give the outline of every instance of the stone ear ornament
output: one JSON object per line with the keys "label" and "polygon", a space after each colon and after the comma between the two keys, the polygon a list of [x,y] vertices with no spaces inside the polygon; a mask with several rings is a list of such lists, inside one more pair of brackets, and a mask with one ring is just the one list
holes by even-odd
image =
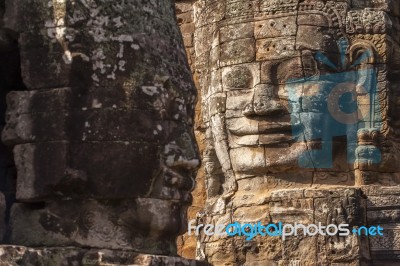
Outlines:
{"label": "stone ear ornament", "polygon": [[[364,126],[358,127],[357,138],[357,147],[355,150],[355,160],[354,164],[355,172],[355,186],[370,185],[378,181],[376,174],[386,157],[382,149],[384,136],[388,135],[390,128],[388,124],[388,106],[386,103],[388,95],[388,90],[385,85],[381,83],[381,78],[377,76],[380,75],[377,65],[383,58],[379,58],[377,49],[374,44],[367,40],[359,39],[352,39],[352,45],[348,48],[349,60],[352,69],[356,69],[358,73],[356,80],[357,85],[356,89],[358,97],[357,101],[360,108],[360,114],[364,119]],[[373,20],[380,25],[373,27],[370,25],[362,30],[368,31],[372,29],[377,32],[383,31],[379,21]],[[372,11],[367,9],[367,13]]]}

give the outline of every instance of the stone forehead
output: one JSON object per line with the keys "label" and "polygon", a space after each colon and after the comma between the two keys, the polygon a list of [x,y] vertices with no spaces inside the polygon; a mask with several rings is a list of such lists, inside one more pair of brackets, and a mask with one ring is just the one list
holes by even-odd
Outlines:
{"label": "stone forehead", "polygon": [[[222,2],[223,6],[219,0],[220,7],[224,8],[225,13],[243,15],[247,14],[247,11],[258,12],[265,12],[271,14],[280,14],[300,11],[307,10],[316,10],[327,11],[333,9],[343,10],[347,9],[350,5],[346,2],[340,1],[307,1],[303,2],[298,0],[278,0],[270,1],[266,0],[246,1],[235,1],[227,0]],[[217,1],[209,1],[204,5],[210,7],[215,5]],[[235,12],[241,9],[242,12]]]}
{"label": "stone forehead", "polygon": [[[307,23],[336,28],[340,28],[351,34],[355,32],[354,28],[358,28],[357,33],[382,33],[386,32],[383,28],[388,28],[391,23],[390,19],[386,12],[381,8],[375,8],[375,4],[371,3],[372,9],[368,6],[352,6],[346,1],[311,1],[289,0],[276,0],[270,1],[266,0],[252,1],[238,1],[227,0],[223,1],[206,1],[201,10],[203,14],[211,12],[219,15],[214,17],[212,20],[221,26],[233,24],[240,22],[244,23],[269,19],[275,19],[279,20],[289,16],[299,16],[300,20],[296,24],[307,24]],[[370,24],[374,25],[378,23],[383,24],[379,30],[370,31]],[[305,17],[313,14],[317,21]],[[305,18],[301,21],[301,17]]]}

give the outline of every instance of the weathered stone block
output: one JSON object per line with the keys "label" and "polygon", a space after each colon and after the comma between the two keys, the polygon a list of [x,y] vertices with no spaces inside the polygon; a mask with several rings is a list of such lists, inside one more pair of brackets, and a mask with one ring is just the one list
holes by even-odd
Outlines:
{"label": "weathered stone block", "polygon": [[[174,10],[170,6],[163,3],[155,2],[143,2],[139,0],[132,2],[114,4],[110,1],[104,2],[98,1],[94,1],[89,4],[78,2],[73,0],[69,0],[61,2],[49,2],[37,0],[30,0],[26,1],[20,0],[6,0],[5,28],[6,27],[18,32],[35,32],[44,28],[53,28],[59,26],[83,28],[88,27],[96,28],[100,31],[92,34],[100,39],[107,32],[114,33],[122,27],[130,27],[135,32],[140,32],[140,30],[149,30],[149,33],[153,31],[153,27],[157,26],[163,26],[162,24],[170,24],[164,25],[165,29],[173,30],[177,30],[176,26],[171,27],[175,21]],[[106,12],[109,19],[105,18],[100,6],[102,5],[108,5]],[[159,29],[158,34],[167,33],[163,29]],[[126,11],[121,15],[120,10]],[[150,25],[144,28],[143,24]],[[161,24],[159,20],[164,20]],[[124,21],[131,22],[125,24]]]}
{"label": "weathered stone block", "polygon": [[296,49],[303,49],[318,50],[316,51],[322,50],[327,53],[335,53],[339,54],[339,49],[335,40],[331,35],[327,35],[325,30],[319,26],[299,25],[296,37]]}
{"label": "weathered stone block", "polygon": [[68,136],[70,140],[79,141],[142,141],[155,144],[165,143],[172,130],[172,127],[177,125],[171,121],[161,120],[160,113],[137,110],[105,108],[82,111],[71,112],[68,117]]}
{"label": "weathered stone block", "polygon": [[[225,12],[225,5],[227,5],[223,2],[217,1],[212,1],[214,2],[210,2],[206,7],[203,3],[199,3],[194,10],[194,14],[197,19],[195,20],[196,24],[196,28],[207,28],[205,27],[201,27],[207,25],[207,27],[214,24],[214,22],[217,22],[224,18]],[[203,12],[207,10],[209,12]]]}
{"label": "weathered stone block", "polygon": [[264,148],[262,147],[241,147],[239,148],[231,149],[229,154],[232,159],[232,166],[235,171],[240,173],[241,172],[263,173],[265,169],[266,165],[265,159]]}
{"label": "weathered stone block", "polygon": [[[355,178],[353,173],[340,172],[343,170],[347,170],[350,169],[350,165],[347,164],[346,159],[346,155],[342,153],[340,157],[337,152],[333,152],[335,153],[334,160],[334,167],[336,171],[331,172],[322,170],[314,173],[313,184],[330,185],[344,185],[353,186],[355,183]],[[343,143],[334,143],[342,147],[343,147]]]}
{"label": "weathered stone block", "polygon": [[400,16],[400,5],[397,1],[393,0],[377,0],[371,3],[370,1],[366,0],[352,0],[352,4],[354,7],[361,8],[368,8],[372,3],[373,8],[374,8],[391,13],[396,16]]}
{"label": "weathered stone block", "polygon": [[297,222],[306,225],[313,223],[313,217],[312,200],[308,199],[301,198],[297,198],[293,195],[288,195],[288,197],[272,197],[277,201],[269,202],[269,212],[268,214],[272,221],[272,222],[276,223],[280,222],[293,224]]}
{"label": "weathered stone block", "polygon": [[249,23],[244,23],[232,25],[229,25],[220,29],[220,42],[223,43],[229,41],[241,39],[246,38],[250,38],[254,36],[254,23],[252,22],[247,22]]}
{"label": "weathered stone block", "polygon": [[[234,261],[235,263],[235,258],[234,254],[235,252],[232,248],[232,244],[227,241],[218,241],[220,242],[206,243],[202,245],[203,249],[207,252],[202,255],[207,258],[209,262],[213,265],[222,265],[225,263],[229,263],[235,266]],[[221,250],[218,253],[217,250]],[[231,242],[231,240],[228,241]]]}
{"label": "weathered stone block", "polygon": [[[248,104],[251,104],[253,100],[253,91],[249,90],[233,90],[227,92],[226,107],[226,109],[231,110],[237,110],[241,112],[237,113],[241,115],[239,116],[243,116],[242,112]],[[226,115],[228,119],[229,118],[230,118],[227,113]]]}
{"label": "weathered stone block", "polygon": [[[182,24],[180,27],[181,31],[184,33],[193,33],[195,29],[195,27],[194,23],[185,23],[187,24]],[[180,16],[181,18],[183,17],[181,16]],[[189,14],[190,16],[190,13]]]}
{"label": "weathered stone block", "polygon": [[193,11],[193,7],[192,3],[183,1],[176,1],[175,8],[177,14],[185,13],[186,12]]}
{"label": "weathered stone block", "polygon": [[256,42],[256,61],[270,60],[279,59],[283,58],[296,56],[299,52],[295,50],[295,37],[286,37],[282,38],[276,38],[258,39]]}
{"label": "weathered stone block", "polygon": [[[21,69],[25,85],[30,89],[47,88],[63,87],[71,85],[70,83],[71,73],[71,65],[64,62],[62,58],[63,52],[59,51],[59,53],[49,53],[49,50],[45,47],[34,49],[28,51],[24,50],[21,51]],[[88,66],[86,70],[90,70]]]}
{"label": "weathered stone block", "polygon": [[220,93],[212,95],[211,95],[209,99],[207,100],[211,102],[210,106],[209,115],[213,116],[214,115],[222,113],[224,113],[226,109],[226,97],[225,93]]}
{"label": "weathered stone block", "polygon": [[132,142],[117,142],[94,142],[78,143],[71,145],[71,159],[70,164],[72,169],[83,171],[87,177],[86,190],[89,193],[83,193],[83,195],[92,195],[97,198],[132,198],[140,196],[149,195],[152,189],[152,184],[157,177],[157,173],[161,170],[160,161],[161,147],[156,146],[148,143]]}
{"label": "weathered stone block", "polygon": [[219,66],[219,64],[221,56],[220,50],[220,46],[216,46],[211,49],[209,55],[209,64],[212,70],[216,70]]}
{"label": "weathered stone block", "polygon": [[[319,12],[307,12],[307,10],[301,10],[297,16],[297,22],[296,20],[297,25],[305,26],[309,26],[328,27],[329,25],[329,30],[333,30],[330,32],[335,35],[335,30],[339,29],[341,27],[343,30],[345,26],[343,24],[345,18],[343,17],[336,16],[333,19]],[[341,9],[343,15],[347,11],[347,7],[345,3],[339,4],[336,6]],[[343,1],[340,0],[336,2],[344,2],[347,0]],[[300,9],[304,8],[306,6],[302,6]],[[340,22],[339,24],[339,20],[340,18]]]}
{"label": "weathered stone block", "polygon": [[49,113],[17,114],[9,114],[8,117],[6,126],[2,134],[2,139],[5,144],[12,145],[26,143],[50,141],[59,141],[67,139],[67,114],[63,112],[51,112]]}
{"label": "weathered stone block", "polygon": [[225,44],[221,44],[220,49],[221,57],[220,62],[221,66],[226,66],[235,64],[252,62],[255,57],[255,43],[254,39],[250,38],[245,38],[247,39],[242,39],[224,43]]}
{"label": "weathered stone block", "polygon": [[[214,70],[216,71],[211,71],[210,83],[210,87],[208,93],[211,95],[215,93],[223,92],[221,91],[223,90],[222,83],[222,77],[221,70]],[[204,94],[203,97],[204,99],[206,96],[206,94]]]}
{"label": "weathered stone block", "polygon": [[10,242],[14,244],[34,247],[41,246],[60,247],[67,246],[101,248],[137,251],[145,251],[151,254],[162,254],[166,255],[175,254],[175,245],[171,236],[179,234],[176,224],[184,221],[172,221],[169,216],[179,219],[181,204],[172,201],[149,199],[135,199],[137,200],[107,201],[97,201],[91,200],[79,201],[73,200],[55,201],[47,203],[43,206],[24,204],[13,204],[10,221],[11,225],[11,231]]}
{"label": "weathered stone block", "polygon": [[239,148],[245,146],[255,146],[259,145],[260,141],[260,137],[257,135],[238,136],[233,135],[229,135],[228,139],[230,148],[235,149],[235,148]]}
{"label": "weathered stone block", "polygon": [[226,3],[225,15],[229,18],[233,18],[242,16],[247,15],[251,15],[259,10],[258,7],[258,2],[253,0],[251,1],[230,1]]}
{"label": "weathered stone block", "polygon": [[[187,33],[189,34],[184,34],[182,35],[184,43],[186,48],[188,47],[192,47],[194,46],[193,37],[193,33]],[[188,56],[188,61],[189,65],[193,65],[193,58],[192,58],[190,50],[189,51],[187,48],[186,53]]]}
{"label": "weathered stone block", "polygon": [[400,190],[398,186],[390,187],[369,186],[361,187],[367,198],[367,221],[368,225],[379,226],[383,227],[383,236],[379,236],[369,237],[371,254],[372,260],[378,265],[387,265],[398,260],[400,255],[398,251],[399,247],[398,240],[400,235],[399,224],[400,222],[398,218],[400,207],[400,199],[399,201]]}
{"label": "weathered stone block", "polygon": [[36,198],[35,197],[54,193],[51,186],[54,179],[61,178],[65,175],[65,171],[67,168],[67,142],[51,142],[53,143],[35,144],[24,144],[15,146],[14,151],[14,158],[18,174],[17,185],[17,198],[24,200],[28,200]]}
{"label": "weathered stone block", "polygon": [[40,113],[42,112],[61,111],[66,111],[67,108],[70,102],[71,88],[54,88],[54,89],[42,91],[13,91],[7,94],[7,113],[10,114],[16,113],[17,114]]}
{"label": "weathered stone block", "polygon": [[[307,147],[306,143],[302,142],[294,143],[290,146],[290,149],[287,149],[285,144],[283,141],[282,146],[276,145],[276,147],[273,146],[269,147],[265,147],[265,152],[266,164],[269,168],[278,170],[281,169],[285,169],[288,171],[296,169],[299,165],[299,159],[302,154],[308,159],[308,155],[305,147]],[[278,145],[283,137],[279,135],[272,135],[267,141],[276,141]],[[288,134],[285,137],[287,142],[290,137]],[[310,171],[304,170],[305,173]],[[264,144],[267,142],[263,142],[260,144]]]}
{"label": "weathered stone block", "polygon": [[254,35],[256,39],[271,38],[286,36],[295,36],[297,29],[297,23],[296,25],[297,16],[287,15],[277,15],[270,18],[266,20],[256,21],[254,25]]}
{"label": "weathered stone block", "polygon": [[194,40],[196,44],[195,47],[196,61],[197,63],[197,57],[202,57],[200,56],[209,53],[211,48],[208,44],[208,42],[215,40],[217,41],[219,36],[215,34],[216,26],[213,24],[210,25],[207,25],[207,27],[197,28],[194,34]]}
{"label": "weathered stone block", "polygon": [[[17,198],[22,201],[39,201],[51,197],[100,198],[106,199],[129,198],[148,195],[153,189],[151,185],[157,177],[156,173],[160,170],[159,156],[161,147],[149,144],[119,141],[113,142],[78,142],[74,143],[60,142],[52,142],[18,145],[14,148],[14,154],[17,170],[19,174],[17,181]],[[132,162],[141,162],[136,165]]]}

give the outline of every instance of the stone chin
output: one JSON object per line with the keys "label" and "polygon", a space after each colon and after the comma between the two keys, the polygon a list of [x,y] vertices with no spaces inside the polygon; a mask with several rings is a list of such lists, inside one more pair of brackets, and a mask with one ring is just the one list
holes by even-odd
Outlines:
{"label": "stone chin", "polygon": [[170,236],[175,237],[184,233],[187,229],[187,210],[190,204],[189,202],[186,203],[162,199],[146,198],[136,199],[137,205],[137,219],[138,225],[143,232],[149,232],[149,236],[161,237]]}
{"label": "stone chin", "polygon": [[[175,237],[185,232],[187,228],[187,221],[186,217],[188,208],[192,203],[193,199],[191,193],[195,185],[195,173],[199,163],[197,159],[184,159],[181,155],[180,160],[176,160],[174,164],[166,163],[162,163],[161,169],[154,178],[149,191],[145,198],[139,198],[136,200],[137,204],[137,211],[136,216],[140,227],[142,231],[147,232],[156,237]],[[197,163],[192,162],[197,160]]]}

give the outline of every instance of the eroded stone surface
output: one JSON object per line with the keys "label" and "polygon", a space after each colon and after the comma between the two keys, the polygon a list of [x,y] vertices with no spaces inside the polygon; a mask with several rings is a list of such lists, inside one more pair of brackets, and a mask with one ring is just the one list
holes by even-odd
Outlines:
{"label": "eroded stone surface", "polygon": [[[53,201],[41,206],[15,203],[12,208],[10,225],[11,229],[10,242],[18,245],[35,247],[40,246],[74,246],[113,249],[123,249],[141,252],[145,251],[151,254],[172,254],[176,252],[174,246],[166,236],[178,235],[180,230],[187,225],[186,217],[181,217],[182,204],[172,202],[167,200],[147,199],[138,199],[134,200],[113,200],[103,201],[87,200]],[[161,215],[168,210],[168,216]]]}
{"label": "eroded stone surface", "polygon": [[[244,236],[226,237],[202,237],[199,243],[201,249],[206,258],[214,265],[222,265],[229,263],[236,265],[262,265],[279,263],[285,265],[289,265],[295,261],[301,262],[307,265],[337,263],[345,265],[356,265],[360,262],[369,261],[368,242],[365,237],[357,237],[352,235],[348,237],[326,236],[308,236],[288,237],[284,242],[280,237],[268,236],[258,236],[247,242]],[[295,224],[300,223],[305,225],[322,223],[321,225],[348,223],[352,227],[365,225],[365,200],[361,198],[361,190],[354,188],[337,188],[330,191],[309,189],[278,190],[257,203],[251,203],[247,206],[230,207],[227,213],[210,216],[203,216],[197,223],[228,224],[235,220],[244,223],[255,223],[260,222],[265,225],[278,222]]]}

